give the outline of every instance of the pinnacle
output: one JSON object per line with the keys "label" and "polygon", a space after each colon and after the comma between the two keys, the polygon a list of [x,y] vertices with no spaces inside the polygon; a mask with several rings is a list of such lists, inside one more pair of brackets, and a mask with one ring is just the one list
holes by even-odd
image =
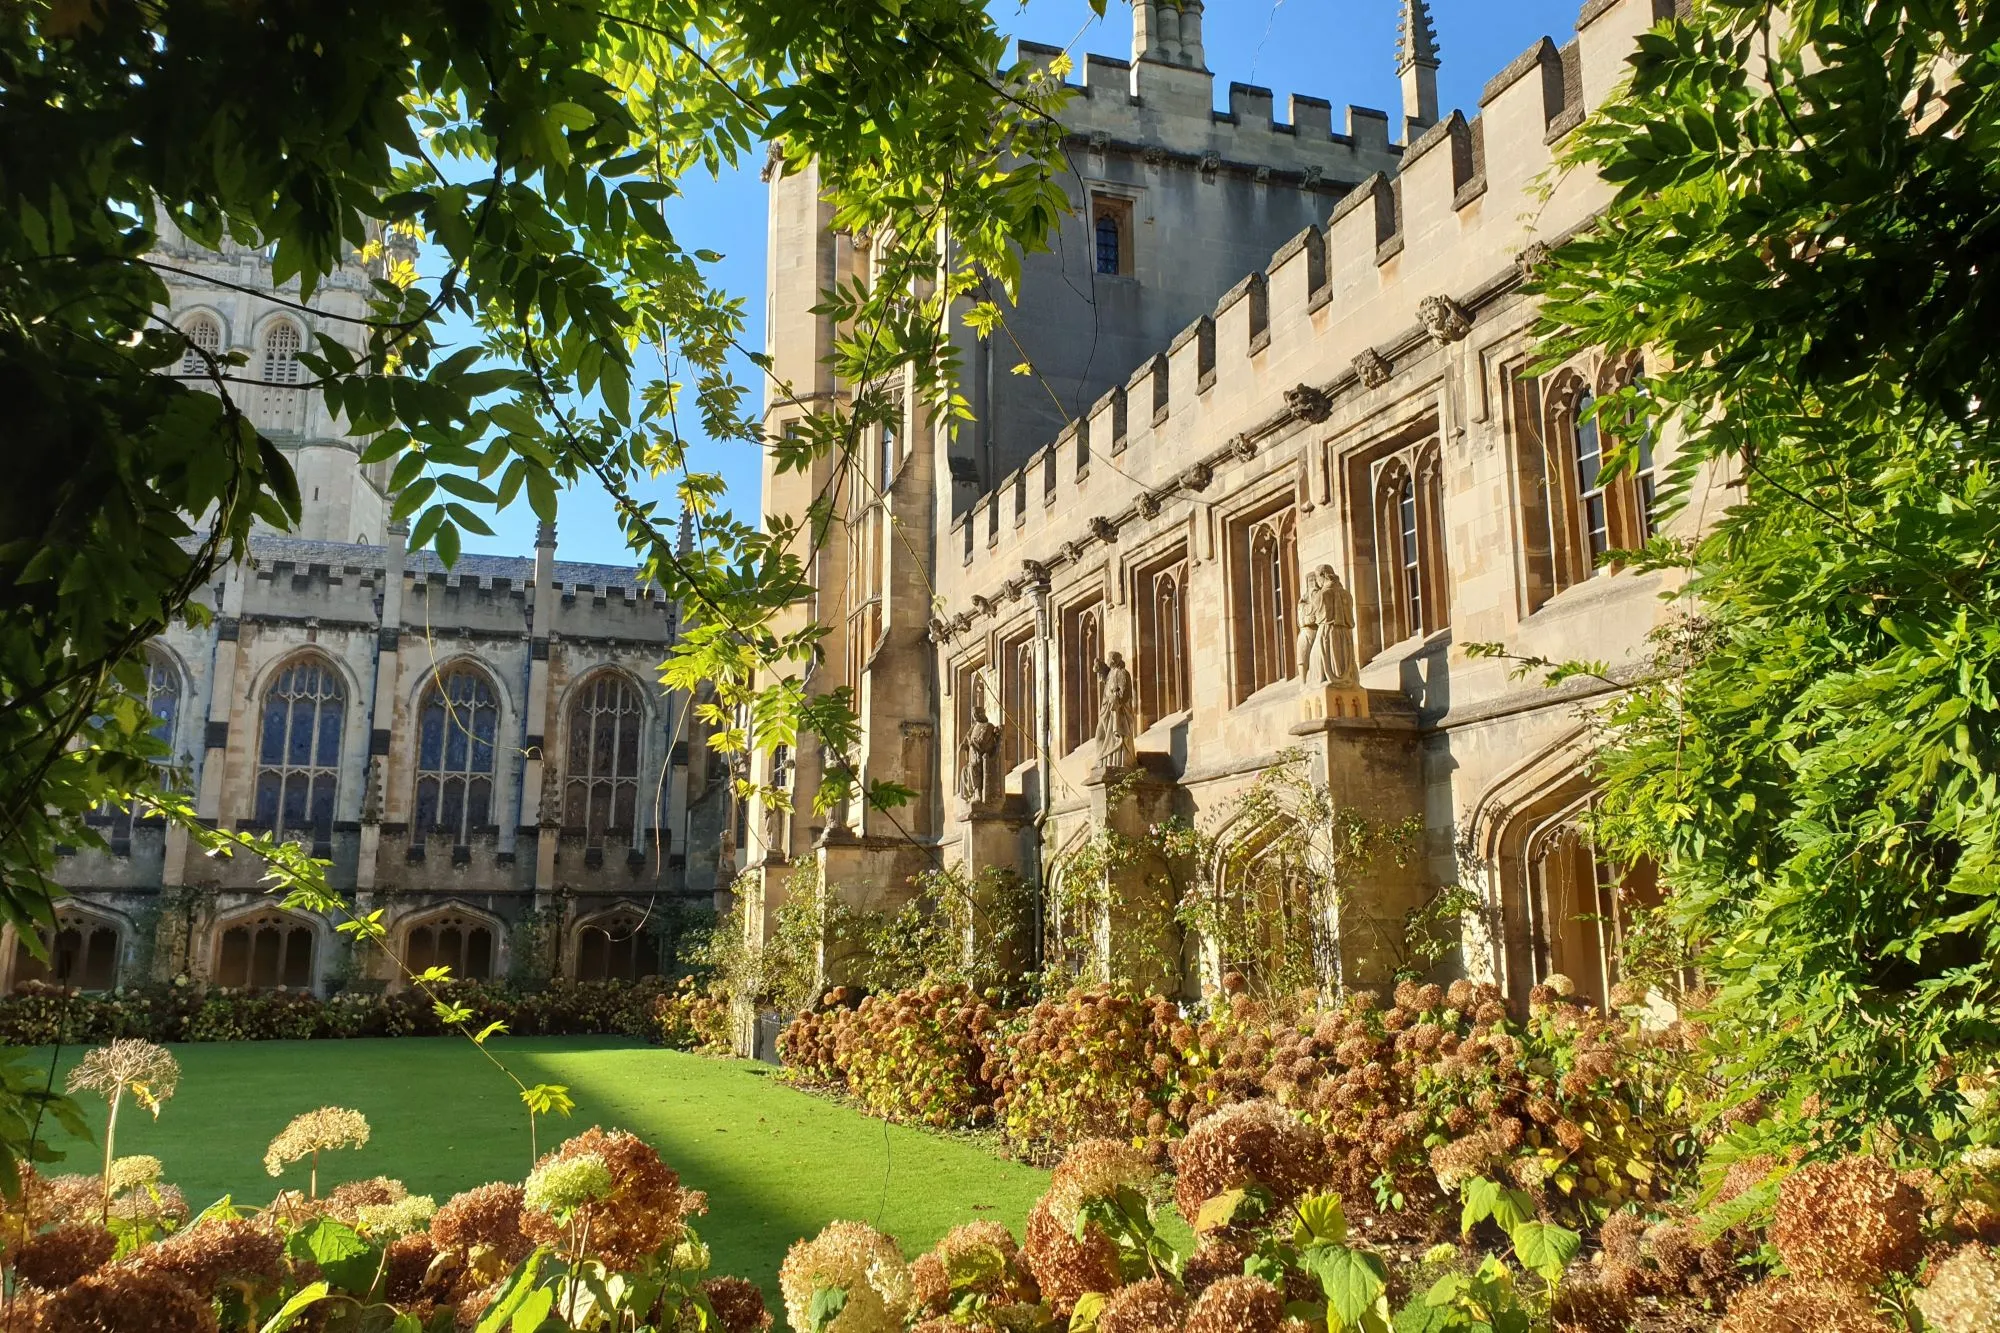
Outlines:
{"label": "pinnacle", "polygon": [[1428,0],[1403,0],[1398,42],[1398,65],[1401,70],[1419,66],[1435,69],[1439,64],[1436,33]]}

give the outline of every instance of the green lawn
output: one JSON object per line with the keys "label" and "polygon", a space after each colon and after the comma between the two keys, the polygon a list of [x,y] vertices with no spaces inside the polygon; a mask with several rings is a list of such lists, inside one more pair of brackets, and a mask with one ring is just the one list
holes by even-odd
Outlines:
{"label": "green lawn", "polygon": [[[543,1122],[542,1149],[595,1124],[632,1130],[654,1145],[687,1182],[709,1193],[711,1213],[697,1225],[713,1250],[716,1270],[751,1277],[775,1297],[777,1268],[790,1242],[838,1218],[867,1221],[896,1236],[912,1257],[960,1222],[984,1217],[1004,1221],[1019,1234],[1029,1207],[1046,1186],[1046,1173],[999,1159],[979,1146],[873,1120],[778,1083],[767,1066],[689,1056],[616,1039],[498,1038],[490,1046],[525,1082],[565,1083],[578,1104],[573,1117]],[[260,1164],[267,1143],[293,1115],[327,1104],[357,1108],[368,1117],[374,1134],[366,1149],[329,1158],[333,1180],[386,1174],[438,1199],[491,1180],[521,1180],[531,1166],[525,1115],[514,1087],[462,1038],[179,1044],[182,1082],[156,1122],[128,1106],[121,1116],[118,1152],[154,1154],[197,1209],[226,1192],[245,1202],[264,1203],[278,1186]],[[93,1146],[64,1140],[69,1169],[93,1170]],[[103,1104],[93,1098],[85,1104],[93,1125],[102,1127]]]}

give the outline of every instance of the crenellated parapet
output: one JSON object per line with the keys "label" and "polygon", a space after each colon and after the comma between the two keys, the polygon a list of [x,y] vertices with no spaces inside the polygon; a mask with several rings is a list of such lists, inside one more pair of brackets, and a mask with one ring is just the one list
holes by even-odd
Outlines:
{"label": "crenellated parapet", "polygon": [[[1521,286],[1524,257],[1565,240],[1603,208],[1610,190],[1592,176],[1554,171],[1561,140],[1618,82],[1636,36],[1672,12],[1674,0],[1600,0],[1585,9],[1576,40],[1563,49],[1544,38],[1487,84],[1476,117],[1451,113],[1417,136],[1386,170],[1370,173],[1340,199],[1325,226],[1304,229],[1139,367],[956,519],[939,557],[944,633],[964,632],[997,612],[1024,561],[1050,572],[1091,560],[1174,501],[1196,499],[1217,475],[1255,459],[1259,450],[1389,382],[1400,364],[1477,338],[1481,310]],[[1252,114],[1211,119],[1230,136],[1276,131]],[[1323,146],[1358,162],[1356,143],[1332,135]],[[1321,152],[1320,135],[1299,134],[1300,151]],[[1197,71],[1170,68],[1161,77],[1193,78]]]}

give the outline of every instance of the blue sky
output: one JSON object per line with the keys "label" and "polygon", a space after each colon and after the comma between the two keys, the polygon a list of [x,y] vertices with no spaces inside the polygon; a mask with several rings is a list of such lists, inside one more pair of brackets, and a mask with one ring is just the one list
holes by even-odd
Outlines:
{"label": "blue sky", "polygon": [[[1208,67],[1215,73],[1219,102],[1231,80],[1272,87],[1280,112],[1293,92],[1323,97],[1334,104],[1336,125],[1347,103],[1398,113],[1400,94],[1393,58],[1400,0],[1208,0],[1204,33]],[[683,247],[722,252],[714,277],[735,295],[747,298],[747,346],[761,347],[766,225],[761,152],[721,179],[689,179],[667,212]],[[1572,34],[1580,0],[1432,0],[1441,56],[1440,91],[1443,105],[1472,109],[1486,80],[1543,34],[1565,43]],[[1111,0],[1101,21],[1083,0],[989,0],[999,25],[1012,34],[1081,53],[1130,55],[1130,4]],[[558,533],[559,553],[563,559],[629,564],[610,504],[587,484],[562,495]],[[729,483],[729,507],[747,519],[759,510],[760,460],[756,449],[740,444],[708,444],[694,449],[697,470],[721,472]],[[493,520],[497,536],[470,540],[480,552],[526,554],[532,547],[534,520],[524,499]],[[739,378],[756,384],[756,369],[746,363],[737,368]],[[670,509],[671,487],[657,488]]]}

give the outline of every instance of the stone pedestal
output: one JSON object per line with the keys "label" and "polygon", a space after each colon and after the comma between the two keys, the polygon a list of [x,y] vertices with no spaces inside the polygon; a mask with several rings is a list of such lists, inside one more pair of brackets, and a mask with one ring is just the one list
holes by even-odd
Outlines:
{"label": "stone pedestal", "polygon": [[1017,798],[960,803],[957,812],[963,828],[960,846],[960,865],[972,892],[969,918],[962,923],[967,964],[994,967],[1013,976],[1029,965],[1033,947],[1033,906],[1022,901],[1020,878],[1015,867],[1022,863],[1022,836],[1030,820],[1023,801]]}
{"label": "stone pedestal", "polygon": [[[1176,893],[1169,866],[1147,850],[1106,867],[1096,919],[1090,923],[1096,962],[1107,977],[1150,989],[1173,989],[1180,972],[1181,932],[1175,917]],[[1134,846],[1145,847],[1151,827],[1174,814],[1174,783],[1168,775],[1168,756],[1142,753],[1136,767],[1094,770],[1085,783],[1094,824]]]}
{"label": "stone pedestal", "polygon": [[1336,686],[1320,686],[1303,689],[1301,697],[1301,720],[1306,723],[1367,719],[1371,717],[1369,691],[1358,687]]}

